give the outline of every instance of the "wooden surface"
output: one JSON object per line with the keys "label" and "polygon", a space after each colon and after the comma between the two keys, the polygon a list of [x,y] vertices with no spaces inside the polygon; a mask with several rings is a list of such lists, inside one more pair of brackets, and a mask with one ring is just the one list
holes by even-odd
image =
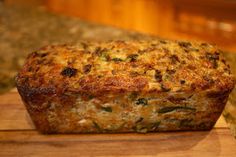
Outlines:
{"label": "wooden surface", "polygon": [[75,156],[163,156],[167,157],[171,156],[184,157],[195,156],[208,157],[212,156],[217,157],[217,156],[224,157],[236,157],[236,142],[223,118],[219,119],[214,129],[210,131],[200,132],[181,132],[159,133],[137,134],[90,134],[56,135],[43,135],[38,133],[35,129],[15,89],[14,90],[6,94],[0,96],[0,157],[6,157],[10,156],[15,157],[25,157],[23,156],[32,157],[44,156],[51,157],[59,157],[64,156],[68,157]]}

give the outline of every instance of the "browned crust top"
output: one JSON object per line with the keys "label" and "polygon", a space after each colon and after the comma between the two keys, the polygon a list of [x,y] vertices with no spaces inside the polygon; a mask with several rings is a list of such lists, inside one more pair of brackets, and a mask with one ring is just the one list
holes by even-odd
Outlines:
{"label": "browned crust top", "polygon": [[16,80],[18,89],[22,89],[22,92],[26,90],[41,89],[50,89],[51,93],[61,93],[69,91],[80,93],[86,93],[94,95],[98,95],[106,93],[116,93],[131,92],[135,91],[140,92],[179,92],[184,91],[189,92],[206,90],[221,91],[231,91],[234,87],[235,81],[230,71],[229,66],[225,61],[220,54],[220,50],[214,46],[204,43],[194,43],[178,41],[156,40],[150,41],[121,41],[99,42],[86,43],[82,42],[75,45],[66,45],[46,46],[29,55],[23,68],[19,73]]}

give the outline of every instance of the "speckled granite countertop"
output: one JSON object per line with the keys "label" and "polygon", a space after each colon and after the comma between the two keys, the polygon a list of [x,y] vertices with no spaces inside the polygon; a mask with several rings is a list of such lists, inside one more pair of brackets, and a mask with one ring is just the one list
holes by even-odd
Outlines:
{"label": "speckled granite countertop", "polygon": [[[76,18],[72,18],[51,14],[42,9],[19,8],[11,7],[11,8],[4,6],[0,1],[0,94],[14,87],[14,77],[24,62],[24,59],[28,53],[33,51],[40,47],[48,44],[65,43],[75,43],[82,40],[106,40],[119,39],[123,40],[136,39],[149,39],[154,37],[148,36],[134,32],[127,31],[116,28],[105,26],[92,24],[80,20]],[[234,90],[230,97],[230,100],[223,113],[225,118],[234,134],[236,136],[236,90]],[[226,53],[224,54],[231,65],[232,71],[236,75],[236,53]]]}

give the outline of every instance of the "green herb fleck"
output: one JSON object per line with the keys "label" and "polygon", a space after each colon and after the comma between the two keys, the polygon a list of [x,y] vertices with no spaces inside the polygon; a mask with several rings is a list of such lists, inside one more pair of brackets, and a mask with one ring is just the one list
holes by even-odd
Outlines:
{"label": "green herb fleck", "polygon": [[112,112],[112,108],[110,107],[101,107],[101,109],[107,112]]}
{"label": "green herb fleck", "polygon": [[69,77],[72,77],[76,75],[77,73],[77,69],[69,67],[65,67],[61,72],[61,75]]}
{"label": "green herb fleck", "polygon": [[100,59],[103,61],[107,61],[111,58],[110,57],[107,53],[108,50],[107,49],[103,49],[98,51],[98,56],[100,56]]}
{"label": "green herb fleck", "polygon": [[133,62],[137,60],[138,54],[132,54],[128,56],[127,59],[131,62]]}
{"label": "green herb fleck", "polygon": [[100,131],[101,131],[101,129],[99,125],[94,121],[93,120],[93,124],[96,129]]}
{"label": "green herb fleck", "polygon": [[112,58],[112,61],[117,62],[122,62],[124,60],[120,58]]}
{"label": "green herb fleck", "polygon": [[140,124],[138,124],[133,128],[136,132],[141,133],[147,133],[148,129]]}
{"label": "green herb fleck", "polygon": [[142,117],[141,117],[134,123],[138,123],[142,122],[144,118]]}
{"label": "green herb fleck", "polygon": [[145,106],[148,105],[148,100],[144,98],[138,98],[140,99],[136,100],[136,105],[141,105]]}
{"label": "green herb fleck", "polygon": [[196,109],[194,108],[183,106],[171,106],[167,107],[164,107],[159,110],[158,113],[166,113],[171,112],[175,110],[185,110],[196,111]]}
{"label": "green herb fleck", "polygon": [[154,131],[155,130],[158,128],[161,122],[160,121],[156,121],[158,122],[152,123],[151,122],[150,129]]}

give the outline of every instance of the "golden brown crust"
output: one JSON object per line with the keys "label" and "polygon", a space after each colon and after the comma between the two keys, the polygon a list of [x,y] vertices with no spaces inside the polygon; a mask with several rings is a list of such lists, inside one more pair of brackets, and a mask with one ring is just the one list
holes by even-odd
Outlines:
{"label": "golden brown crust", "polygon": [[69,89],[79,92],[84,92],[85,90],[94,94],[99,94],[103,92],[132,91],[140,91],[147,92],[154,91],[158,92],[173,91],[200,91],[208,89],[217,90],[232,90],[235,83],[233,77],[230,73],[229,67],[225,62],[220,55],[220,50],[211,45],[185,42],[161,41],[118,41],[99,43],[81,43],[75,46],[66,45],[50,46],[42,48],[30,55],[29,56],[23,69],[18,75],[17,86],[26,85],[35,88],[45,86],[45,87],[52,86],[56,88]]}
{"label": "golden brown crust", "polygon": [[[84,43],[80,43],[77,45],[61,45],[44,47],[29,55],[23,68],[19,73],[16,79],[17,88],[37,128],[45,133],[51,133],[56,132],[60,133],[77,132],[110,132],[119,132],[144,131],[199,130],[211,129],[214,124],[220,115],[225,105],[229,94],[234,87],[235,81],[231,73],[228,65],[222,57],[219,50],[214,46],[203,43],[196,43],[161,40],[153,41],[119,41]],[[109,115],[110,111],[115,114]]]}

